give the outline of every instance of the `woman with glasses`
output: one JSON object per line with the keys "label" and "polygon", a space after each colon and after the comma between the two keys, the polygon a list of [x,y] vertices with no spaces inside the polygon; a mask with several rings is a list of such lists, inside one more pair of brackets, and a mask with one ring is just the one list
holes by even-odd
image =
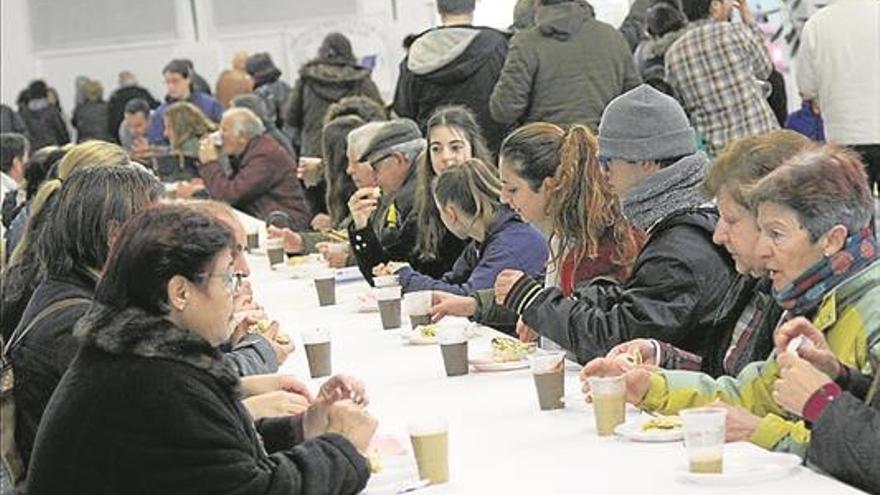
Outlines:
{"label": "woman with glasses", "polygon": [[57,204],[51,211],[40,239],[37,255],[47,274],[34,292],[20,322],[8,341],[7,354],[11,359],[15,378],[14,397],[16,406],[15,423],[15,438],[19,455],[27,466],[39,423],[51,395],[76,354],[79,346],[73,334],[73,326],[89,307],[99,276],[105,265],[112,240],[122,225],[139,210],[155,202],[162,192],[161,184],[149,171],[139,166],[94,167],[77,170],[66,179],[58,193]]}
{"label": "woman with glasses", "polygon": [[352,494],[362,491],[370,475],[364,455],[377,425],[376,420],[366,413],[363,384],[341,375],[327,380],[313,400],[304,384],[275,376],[275,387],[298,393],[306,407],[302,415],[266,417],[255,421],[242,404],[241,397],[261,392],[253,383],[241,380],[216,347],[229,338],[235,280],[233,262],[234,239],[228,228],[216,219],[183,206],[165,205],[144,210],[121,229],[95,293],[95,303],[75,328],[83,346],[53,395],[40,428],[32,458],[28,492],[33,494],[101,492],[139,494],[173,493]]}
{"label": "woman with glasses", "polygon": [[548,252],[546,242],[538,231],[525,223],[511,210],[500,203],[501,184],[495,169],[478,159],[468,159],[456,166],[445,169],[433,182],[431,195],[445,228],[459,239],[470,241],[451,269],[440,278],[434,278],[417,272],[407,265],[397,266],[392,262],[378,270],[383,274],[397,273],[404,292],[424,290],[438,290],[460,295],[468,295],[477,290],[491,288],[498,274],[504,269],[515,269],[523,271],[531,276],[539,276],[543,274]]}

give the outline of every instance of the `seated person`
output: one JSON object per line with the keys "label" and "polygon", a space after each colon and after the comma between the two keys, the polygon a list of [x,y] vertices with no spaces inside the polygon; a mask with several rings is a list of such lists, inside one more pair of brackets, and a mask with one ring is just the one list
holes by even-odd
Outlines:
{"label": "seated person", "polygon": [[149,123],[151,108],[146,100],[139,98],[134,98],[126,103],[124,109],[124,117],[118,129],[118,137],[120,144],[133,159],[138,160],[145,159],[151,154],[151,150],[147,137],[147,130]]}
{"label": "seated person", "polygon": [[303,192],[295,173],[296,165],[293,159],[271,136],[267,135],[260,119],[252,111],[242,108],[233,108],[224,112],[220,127],[222,140],[221,149],[226,155],[237,158],[239,165],[237,172],[228,177],[218,161],[219,153],[214,143],[207,139],[202,139],[199,150],[199,173],[212,199],[223,201],[259,219],[266,220],[270,214],[277,211],[285,214],[294,228],[307,229],[311,217],[304,199]]}
{"label": "seated person", "polygon": [[547,244],[542,235],[535,229],[522,221],[514,212],[500,203],[501,184],[496,172],[485,163],[477,159],[469,159],[455,167],[447,168],[433,182],[433,196],[443,222],[448,230],[460,238],[471,240],[451,270],[438,279],[417,272],[406,264],[398,265],[394,262],[374,268],[374,274],[379,275],[397,274],[403,291],[438,290],[461,295],[468,295],[474,291],[492,287],[499,272],[506,268],[518,269],[536,277],[542,276],[548,254]]}
{"label": "seated person", "polygon": [[[785,310],[785,319],[801,316],[808,318],[825,335],[831,352],[846,366],[863,373],[871,372],[868,351],[880,344],[880,320],[870,317],[880,305],[880,266],[877,240],[869,228],[873,205],[862,162],[855,153],[832,146],[800,153],[759,181],[749,196],[749,204],[756,212],[761,233],[756,249],[768,271],[777,304]],[[704,405],[716,400],[730,408],[727,440],[747,440],[768,449],[789,451],[804,455],[811,434],[805,423],[786,421],[784,408],[773,399],[772,388],[780,373],[776,358],[772,357],[750,364],[738,376],[713,379],[705,374],[688,371],[666,371],[651,373],[642,368],[626,370],[628,400],[647,410],[670,414],[685,408]],[[581,376],[621,373],[626,367],[620,361],[600,358],[588,363]]]}
{"label": "seated person", "polygon": [[556,287],[547,287],[516,272],[502,272],[495,286],[495,300],[521,315],[523,323],[532,330],[519,332],[522,339],[534,338],[533,331],[574,353],[580,363],[605,354],[614,346],[635,338],[656,338],[703,357],[713,351],[724,327],[715,316],[735,275],[728,253],[711,241],[717,219],[716,209],[702,206],[707,200],[700,187],[708,162],[706,155],[695,150],[694,133],[683,110],[676,100],[646,85],[642,85],[612,100],[602,115],[598,137],[599,161],[606,170],[613,191],[620,195],[624,216],[648,233],[647,241],[635,260],[631,274],[621,284],[598,279],[578,285],[570,297]]}
{"label": "seated person", "polygon": [[[364,409],[366,401],[362,385],[344,377],[331,378],[303,413],[292,417],[265,417],[254,422],[239,397],[264,392],[238,377],[216,348],[230,337],[228,322],[233,313],[234,239],[224,224],[184,206],[166,205],[146,209],[121,228],[95,295],[95,303],[78,325],[77,334],[82,338],[82,349],[50,401],[38,435],[30,467],[29,494],[90,493],[99,485],[106,492],[139,494],[228,492],[348,495],[362,491],[371,473],[362,452],[366,450],[378,423]],[[276,386],[302,390],[302,385],[275,381]]]}
{"label": "seated person", "polygon": [[[872,493],[880,493],[880,457],[871,454],[880,451],[880,354],[880,345],[876,345],[870,350],[871,366],[874,376],[865,375],[841,363],[832,352],[823,334],[805,318],[799,317],[782,326],[775,336],[777,360],[781,367],[780,377],[773,386],[773,399],[786,410],[812,423],[811,438],[806,454],[807,463],[847,483]],[[791,341],[800,336],[806,337],[808,344],[800,344],[794,352],[786,352]]]}
{"label": "seated person", "polygon": [[771,281],[767,278],[763,259],[758,256],[755,247],[760,234],[755,216],[746,202],[746,191],[763,177],[810,144],[806,138],[792,131],[777,130],[741,139],[726,149],[716,160],[704,179],[703,188],[717,200],[719,218],[712,241],[725,247],[733,259],[739,276],[724,298],[724,304],[718,308],[717,318],[727,317],[727,324],[723,334],[719,336],[719,343],[706,359],[656,339],[636,339],[616,346],[609,352],[608,357],[621,356],[625,359],[637,349],[644,363],[655,364],[666,369],[682,369],[701,370],[713,376],[737,375],[748,363],[765,359],[773,349],[772,336],[783,310],[772,300]]}

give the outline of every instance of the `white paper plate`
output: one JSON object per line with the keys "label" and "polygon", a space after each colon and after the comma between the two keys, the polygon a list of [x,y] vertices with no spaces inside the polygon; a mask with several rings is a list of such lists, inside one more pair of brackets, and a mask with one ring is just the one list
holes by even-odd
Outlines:
{"label": "white paper plate", "polygon": [[497,362],[493,361],[491,353],[481,353],[469,358],[469,363],[476,371],[485,372],[507,371],[528,368],[530,365],[528,360],[524,358],[518,361],[502,362]]}
{"label": "white paper plate", "polygon": [[642,429],[643,424],[653,418],[645,417],[636,420],[627,422],[617,426],[614,431],[616,434],[635,442],[650,442],[654,443],[669,442],[676,442],[683,440],[683,430],[680,428],[672,430],[650,430],[646,431]]}
{"label": "white paper plate", "polygon": [[751,453],[725,453],[723,461],[723,474],[698,474],[690,473],[686,464],[680,465],[677,470],[678,476],[682,479],[693,483],[711,485],[737,485],[761,482],[784,477],[792,473],[803,462],[800,457],[793,454],[767,452]]}
{"label": "white paper plate", "polygon": [[[411,330],[407,328],[401,330],[400,333],[401,339],[406,343],[413,345],[434,345],[438,344],[438,339],[436,336],[432,337],[426,337],[422,335],[418,327],[415,329]],[[465,322],[464,328],[465,335],[467,339],[472,339],[479,336],[476,324]]]}

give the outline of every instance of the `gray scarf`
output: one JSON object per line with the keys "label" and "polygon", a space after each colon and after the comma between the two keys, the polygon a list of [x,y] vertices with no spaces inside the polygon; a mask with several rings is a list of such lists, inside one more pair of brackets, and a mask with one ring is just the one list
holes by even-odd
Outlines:
{"label": "gray scarf", "polygon": [[708,158],[702,151],[688,156],[654,174],[628,192],[622,199],[623,214],[638,227],[647,230],[657,222],[675,211],[698,206],[708,201],[701,189],[701,184],[709,162]]}

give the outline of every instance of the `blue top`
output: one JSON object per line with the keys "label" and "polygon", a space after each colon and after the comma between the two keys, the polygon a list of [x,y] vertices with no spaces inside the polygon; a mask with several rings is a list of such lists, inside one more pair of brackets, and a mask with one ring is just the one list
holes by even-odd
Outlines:
{"label": "blue top", "polygon": [[[153,111],[150,119],[149,128],[147,136],[150,144],[155,145],[169,145],[168,141],[164,135],[164,114],[168,106],[181,100],[170,100],[166,99],[158,108]],[[193,92],[188,101],[198,107],[208,118],[216,123],[220,121],[224,110],[222,105],[213,97],[207,94],[200,92]]]}
{"label": "blue top", "polygon": [[486,237],[483,243],[472,241],[468,244],[449,272],[445,273],[439,280],[419,273],[408,267],[401,268],[397,273],[404,292],[413,292],[423,290],[438,290],[460,295],[468,295],[478,290],[492,288],[499,273],[505,269],[521,270],[533,278],[542,279],[549,254],[547,241],[537,230],[525,223],[512,211],[503,206],[487,229]]}

